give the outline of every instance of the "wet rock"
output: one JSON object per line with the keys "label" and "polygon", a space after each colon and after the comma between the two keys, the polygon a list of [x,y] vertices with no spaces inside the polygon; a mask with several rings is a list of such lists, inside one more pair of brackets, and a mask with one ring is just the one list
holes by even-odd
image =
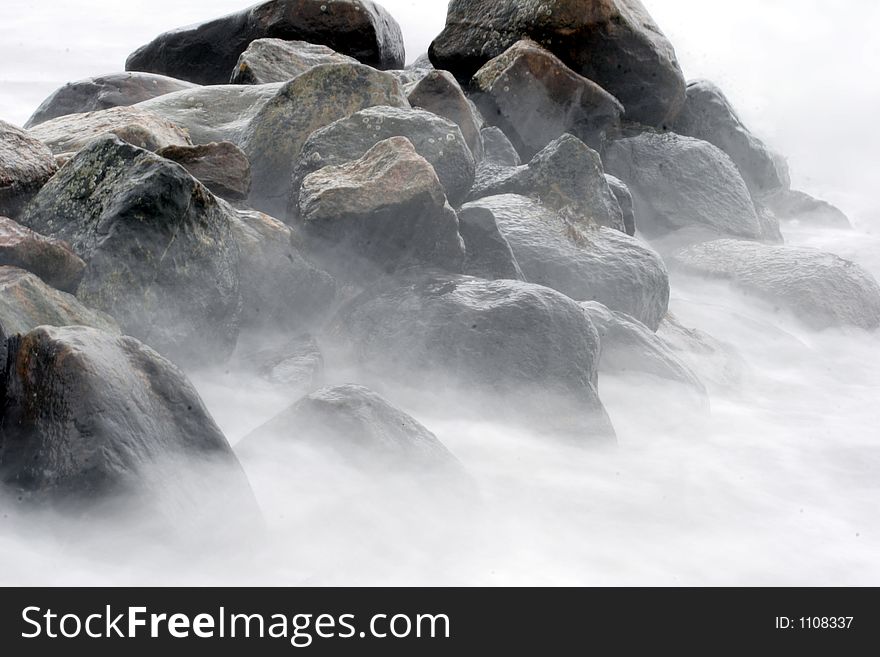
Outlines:
{"label": "wet rock", "polygon": [[724,152],[707,142],[670,133],[660,134],[646,133],[609,143],[604,160],[607,171],[624,182],[632,193],[638,230],[649,237],[658,237],[683,228],[700,227],[726,235],[760,240],[763,233],[750,193],[737,168]]}
{"label": "wet rock", "polygon": [[636,226],[633,197],[625,183],[617,178],[606,173],[605,178],[621,210],[624,226],[624,232],[631,236],[635,236]]}
{"label": "wet rock", "polygon": [[24,131],[0,119],[0,215],[16,218],[22,208],[56,172],[57,168],[53,155],[47,146]]}
{"label": "wet rock", "polygon": [[685,99],[685,82],[672,46],[638,0],[607,0],[602,2],[577,0],[560,0],[550,3],[516,0],[488,0],[477,3],[466,0],[453,0],[449,6],[445,28],[428,50],[431,60],[437,68],[448,70],[466,82],[484,64],[524,38],[530,38],[553,53],[575,72],[601,86],[623,103],[629,120],[655,126],[666,124],[675,118]]}
{"label": "wet rock", "polygon": [[[435,171],[451,204],[456,206],[461,203],[473,183],[475,166],[473,157],[457,125],[448,120],[423,110],[386,107],[371,107],[335,122],[316,132],[305,142],[294,169],[291,196],[292,202],[297,202],[301,183],[307,175],[323,167],[339,165],[359,158],[381,141],[395,137],[405,137],[410,141],[419,155],[429,162]],[[290,216],[297,216],[293,209]]]}
{"label": "wet rock", "polygon": [[287,41],[280,39],[259,39],[250,43],[246,51],[240,56],[230,79],[230,84],[264,84],[278,82],[285,82],[294,78],[315,66],[323,64],[358,63],[355,59],[338,53],[328,47],[301,41]]}
{"label": "wet rock", "polygon": [[39,107],[24,126],[30,128],[45,122],[63,116],[98,111],[121,106],[130,106],[162,95],[196,87],[191,83],[164,76],[148,73],[124,72],[93,77],[68,83],[51,94]]}
{"label": "wet rock", "polygon": [[459,214],[459,231],[465,243],[466,255],[464,274],[490,280],[503,279],[526,280],[509,244],[499,229],[494,214],[485,208],[465,206]]}
{"label": "wet rock", "polygon": [[194,177],[216,195],[229,200],[243,200],[248,197],[251,185],[251,175],[250,164],[244,152],[231,142],[211,142],[213,143],[190,146],[170,146],[159,150],[156,154],[182,165]]}
{"label": "wet rock", "polygon": [[780,219],[790,221],[797,221],[805,225],[842,229],[851,229],[852,226],[847,216],[839,209],[830,203],[813,197],[803,192],[785,189],[761,197],[759,202],[763,204]]}
{"label": "wet rock", "polygon": [[812,249],[776,246],[725,239],[696,245],[680,251],[673,259],[674,266],[685,272],[726,280],[742,291],[760,298],[780,309],[792,313],[807,325],[818,330],[834,327],[850,326],[871,330],[880,327],[880,287],[871,274],[858,265],[833,255]]}
{"label": "wet rock", "polygon": [[362,65],[335,64],[317,66],[282,86],[274,97],[263,106],[244,131],[241,145],[251,161],[253,180],[251,201],[255,208],[276,216],[283,216],[290,205],[290,182],[293,165],[309,136],[318,129],[368,107],[379,105],[407,107],[408,103],[397,80],[392,76]]}
{"label": "wet rock", "polygon": [[95,140],[77,154],[37,195],[22,218],[22,223],[48,236],[67,241],[88,266],[77,295],[85,303],[108,313],[119,322],[124,332],[142,340],[183,365],[222,361],[233,349],[237,337],[241,303],[238,272],[239,251],[232,237],[234,215],[179,165],[109,136]]}
{"label": "wet rock", "polygon": [[316,340],[310,335],[302,334],[292,337],[270,340],[261,339],[251,340],[252,335],[243,336],[230,363],[238,370],[254,374],[271,384],[299,390],[304,395],[320,384],[324,374],[324,357]]}
{"label": "wet rock", "polygon": [[675,317],[670,313],[662,321],[656,335],[704,382],[710,387],[721,391],[741,386],[745,379],[748,366],[741,354],[731,345],[721,341],[701,330],[687,328]]}
{"label": "wet rock", "polygon": [[481,133],[484,151],[484,161],[493,165],[506,166],[518,166],[522,164],[521,158],[513,145],[501,129],[494,126],[487,126],[482,129]]}
{"label": "wet rock", "polygon": [[126,70],[154,72],[205,85],[226,83],[239,58],[253,40],[266,38],[304,41],[325,46],[375,68],[386,69],[402,68],[405,61],[402,33],[398,24],[385,9],[369,0],[270,0],[235,13],[203,23],[166,32],[130,55],[126,63]]}
{"label": "wet rock", "polygon": [[619,101],[598,85],[571,70],[553,54],[528,39],[518,42],[502,54],[484,65],[475,75],[472,82],[478,106],[490,123],[502,128],[524,159],[531,158],[549,143],[566,133],[573,133],[595,149],[599,149],[608,131],[618,126],[623,109]]}
{"label": "wet rock", "polygon": [[411,106],[431,112],[457,124],[476,161],[483,159],[483,149],[480,120],[475,114],[473,107],[454,77],[447,71],[429,70],[408,93],[408,99]]}
{"label": "wet rock", "polygon": [[464,256],[464,247],[459,233],[456,214],[448,205],[439,179],[430,163],[417,153],[411,142],[404,137],[394,137],[376,144],[361,158],[342,165],[325,167],[305,177],[299,197],[299,213],[304,231],[311,240],[310,253],[320,253],[319,261],[341,270],[349,277],[359,278],[373,271],[393,272],[409,265],[436,267],[447,271],[460,272]]}
{"label": "wet rock", "polygon": [[35,274],[49,285],[65,292],[75,293],[78,286],[84,275],[86,264],[62,241],[45,237],[5,217],[0,216],[0,265],[18,267]]}
{"label": "wet rock", "polygon": [[607,228],[586,227],[571,223],[533,200],[517,195],[501,195],[482,199],[465,205],[462,209],[481,208],[492,211],[501,232],[508,242],[527,281],[552,288],[578,301],[597,301],[612,309],[632,316],[654,330],[666,313],[669,299],[669,283],[667,271],[660,257],[647,246],[621,232]]}
{"label": "wet rock", "polygon": [[137,107],[116,107],[100,111],[64,116],[41,123],[30,130],[31,135],[45,143],[56,154],[77,152],[96,137],[109,133],[130,144],[152,151],[156,151],[169,146],[186,146],[192,143],[186,131],[156,114]]}

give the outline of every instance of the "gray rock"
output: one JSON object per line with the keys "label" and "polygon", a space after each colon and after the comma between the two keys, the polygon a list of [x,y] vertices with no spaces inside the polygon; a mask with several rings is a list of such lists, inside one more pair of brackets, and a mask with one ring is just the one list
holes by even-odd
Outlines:
{"label": "gray rock", "polygon": [[280,39],[259,39],[250,43],[245,51],[239,58],[230,80],[230,84],[264,84],[278,82],[285,82],[294,78],[315,66],[324,64],[357,63],[355,59],[338,53],[328,47],[301,41],[287,41]]}
{"label": "gray rock", "polygon": [[616,230],[575,225],[533,200],[517,195],[502,195],[482,199],[465,205],[463,209],[483,208],[492,212],[502,233],[508,242],[527,281],[552,288],[578,301],[598,301],[611,309],[625,313],[639,320],[654,330],[667,311],[669,296],[669,283],[667,271],[660,257],[643,243]]}
{"label": "gray rock", "polygon": [[658,134],[645,132],[634,137],[618,140],[609,144],[604,161],[607,171],[624,182],[632,193],[638,230],[649,237],[659,237],[682,228],[701,227],[726,235],[760,240],[763,233],[750,193],[737,168],[724,152],[707,142],[670,133]]}
{"label": "gray rock", "polygon": [[[381,141],[394,137],[405,137],[412,143],[417,153],[432,165],[451,204],[456,206],[461,203],[473,183],[475,166],[473,157],[457,125],[448,120],[426,111],[379,106],[365,109],[333,123],[314,133],[304,144],[293,173],[291,200],[298,203],[300,185],[306,176],[322,167],[339,165],[359,158]],[[292,207],[291,216],[296,217],[296,212]]]}
{"label": "gray rock", "polygon": [[56,163],[52,153],[46,145],[19,128],[0,120],[0,215],[16,218],[23,207],[55,173],[57,169]]}
{"label": "gray rock", "polygon": [[797,221],[806,225],[842,229],[851,229],[852,225],[846,215],[839,209],[833,205],[823,200],[817,199],[801,191],[784,189],[761,197],[759,202],[763,204],[780,219],[790,221]]}
{"label": "gray rock", "polygon": [[625,183],[617,178],[606,173],[605,177],[609,187],[614,195],[621,210],[625,231],[629,236],[634,236],[636,231],[636,224],[633,197]]}
{"label": "gray rock", "polygon": [[29,205],[20,222],[45,235],[67,241],[88,266],[77,293],[80,300],[115,317],[125,332],[146,342],[173,360],[186,364],[221,361],[232,351],[237,337],[241,305],[239,286],[239,251],[232,237],[234,215],[179,165],[109,136],[94,140],[65,165]]}
{"label": "gray rock", "polygon": [[98,111],[114,107],[129,106],[166,94],[197,87],[191,83],[164,76],[148,73],[124,72],[93,77],[68,83],[51,94],[39,107],[24,126],[30,128],[60,116]]}
{"label": "gray rock", "polygon": [[489,280],[503,279],[526,280],[518,264],[509,244],[499,229],[494,215],[491,211],[480,207],[465,207],[459,212],[459,231],[465,243],[466,255],[464,270],[465,274]]}
{"label": "gray rock", "polygon": [[574,72],[552,53],[529,40],[521,40],[512,46],[502,54],[485,64],[474,76],[472,83],[478,107],[491,124],[501,127],[524,159],[532,157],[549,143],[566,133],[574,134],[594,148],[599,149],[608,131],[618,127],[623,108],[619,101],[595,83]]}
{"label": "gray rock", "polygon": [[303,41],[326,46],[376,68],[389,69],[403,68],[405,60],[403,40],[399,25],[384,8],[368,0],[270,0],[235,13],[203,23],[166,32],[130,55],[126,63],[126,70],[154,72],[205,85],[226,83],[239,58],[252,41],[265,38]]}
{"label": "gray rock", "polygon": [[872,331],[880,326],[880,287],[871,274],[856,264],[833,255],[812,249],[776,246],[726,239],[692,246],[675,255],[673,263],[676,268],[689,273],[726,280],[745,293],[753,295],[793,314],[810,327],[819,330],[833,327],[852,326]]}
{"label": "gray rock", "polygon": [[74,294],[84,275],[86,264],[62,241],[45,237],[5,217],[0,216],[0,265],[19,267],[35,274],[48,284],[60,290]]}
{"label": "gray rock", "polygon": [[377,144],[359,159],[337,166],[327,166],[305,177],[299,197],[299,214],[304,232],[311,240],[309,252],[319,254],[318,259],[348,279],[360,279],[376,271],[388,273],[413,265],[432,267],[460,273],[464,256],[464,245],[459,234],[456,214],[449,206],[439,179],[429,162],[417,153],[411,142],[404,137],[393,137]]}
{"label": "gray rock", "polygon": [[189,173],[203,184],[214,194],[228,200],[243,200],[248,197],[251,185],[251,171],[248,159],[244,152],[231,142],[211,142],[213,143],[190,146],[170,146],[160,149],[156,154],[182,165]]}
{"label": "gray rock", "polygon": [[431,60],[437,68],[450,71],[462,80],[467,80],[489,60],[500,55],[517,41],[528,37],[551,51],[575,72],[596,83],[619,99],[626,108],[627,119],[658,127],[674,119],[685,99],[685,82],[673,48],[639,0],[610,0],[586,3],[581,0],[560,0],[550,3],[527,0],[487,0],[477,3],[467,0],[453,0],[449,6],[445,28],[428,50]]}
{"label": "gray rock", "polygon": [[484,161],[490,164],[502,166],[518,166],[522,164],[521,158],[513,145],[501,129],[494,126],[489,126],[482,128],[481,133],[484,152]]}
{"label": "gray rock", "polygon": [[686,328],[673,314],[668,314],[662,321],[656,334],[670,350],[709,386],[720,391],[740,387],[745,380],[748,366],[745,360],[735,347],[719,340],[701,330]]}
{"label": "gray rock", "polygon": [[297,390],[304,394],[308,393],[321,383],[324,371],[324,357],[318,344],[312,336],[304,334],[267,341],[262,333],[258,339],[251,333],[244,333],[241,338],[231,361],[231,365],[238,370],[255,374],[271,384]]}
{"label": "gray rock", "polygon": [[676,133],[709,142],[724,151],[738,168],[751,193],[756,196],[780,189],[788,189],[791,183],[787,165],[783,159],[770,151],[766,144],[750,132],[745,126],[727,98],[717,86],[707,80],[698,80],[688,83],[686,101],[672,128]]}
{"label": "gray rock", "polygon": [[481,121],[476,115],[473,107],[454,77],[447,71],[427,70],[422,78],[408,92],[408,99],[411,106],[431,112],[457,124],[476,161],[483,159],[483,148],[481,132]]}
{"label": "gray rock", "polygon": [[251,161],[253,180],[251,202],[254,207],[275,216],[283,216],[290,204],[290,181],[293,167],[308,137],[318,129],[368,107],[379,105],[409,107],[397,80],[392,76],[362,65],[333,64],[317,66],[282,86],[274,97],[262,107],[243,133],[242,146]]}

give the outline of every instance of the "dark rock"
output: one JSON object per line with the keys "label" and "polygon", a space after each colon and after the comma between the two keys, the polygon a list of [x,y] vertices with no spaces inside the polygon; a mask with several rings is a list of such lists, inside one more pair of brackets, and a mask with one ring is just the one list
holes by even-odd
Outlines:
{"label": "dark rock", "polygon": [[259,39],[250,43],[246,51],[240,56],[230,79],[231,84],[264,84],[278,82],[285,82],[294,78],[315,66],[324,64],[357,63],[355,59],[338,53],[328,47],[301,41],[287,41],[279,39]]}
{"label": "dark rock", "polygon": [[160,96],[182,90],[197,87],[191,83],[160,75],[134,72],[125,72],[94,77],[66,84],[55,91],[43,102],[27,122],[25,127],[30,128],[55,118],[68,115],[98,111],[114,107],[129,106]]}
{"label": "dark rock", "polygon": [[172,466],[182,458],[191,458],[197,466],[221,468],[224,491],[253,501],[249,485],[227,441],[206,410],[197,393],[179,369],[133,338],[115,336],[87,327],[42,327],[8,341],[8,365],[3,376],[4,402],[0,411],[0,477],[5,485],[31,501],[67,504],[110,500],[152,488],[163,490],[184,486],[178,479],[188,469]]}
{"label": "dark rock", "polygon": [[499,229],[493,212],[484,208],[465,206],[459,214],[459,231],[465,243],[466,255],[464,270],[465,274],[489,280],[503,279],[526,280],[507,241]]}
{"label": "dark rock", "polygon": [[617,201],[622,213],[625,232],[630,236],[634,236],[636,231],[636,226],[633,197],[625,183],[610,174],[606,174],[605,178],[609,186]]}
{"label": "dark rock", "polygon": [[687,99],[672,128],[676,133],[709,142],[724,151],[738,168],[743,178],[753,195],[759,195],[776,190],[790,188],[790,178],[787,165],[783,159],[769,150],[767,146],[747,129],[722,91],[714,84],[705,80],[691,81],[687,87]]}
{"label": "dark rock", "polygon": [[483,149],[479,118],[475,114],[473,107],[454,77],[447,71],[429,70],[422,78],[408,93],[408,100],[412,107],[426,110],[451,121],[458,126],[475,159],[480,161],[483,157]]}
{"label": "dark rock", "polygon": [[126,70],[154,72],[205,85],[226,83],[239,58],[253,40],[266,38],[303,41],[327,46],[338,52],[380,69],[395,69],[403,67],[405,60],[403,40],[399,25],[384,8],[368,0],[270,0],[235,13],[203,23],[166,32],[132,54],[126,62]]}
{"label": "dark rock", "polygon": [[152,151],[156,151],[169,146],[186,146],[192,143],[186,131],[156,114],[137,107],[116,107],[101,111],[63,116],[40,124],[30,130],[31,135],[42,141],[56,154],[73,153],[78,151],[95,138],[110,133],[131,144]]}
{"label": "dark rock", "polygon": [[239,251],[231,235],[235,218],[232,212],[178,165],[107,135],[86,146],[46,185],[28,207],[22,223],[48,236],[66,240],[88,266],[77,295],[82,301],[115,317],[125,332],[142,340],[180,363],[219,362],[232,351],[237,337],[241,302],[238,273]]}
{"label": "dark rock", "polygon": [[522,164],[521,158],[513,145],[501,129],[494,126],[483,127],[481,131],[484,153],[484,161],[493,165],[508,166],[518,166]]}
{"label": "dark rock", "polygon": [[251,185],[251,175],[250,164],[244,152],[231,142],[211,142],[213,143],[190,146],[170,146],[159,150],[156,154],[182,165],[194,177],[216,195],[229,200],[243,200],[248,197]]}
{"label": "dark rock", "polygon": [[673,259],[674,266],[685,272],[726,280],[747,294],[751,294],[795,315],[809,327],[820,330],[832,327],[849,326],[872,330],[880,328],[880,287],[871,274],[858,265],[834,255],[811,249],[776,246],[733,240],[719,240],[693,246],[679,252]]}
{"label": "dark rock", "polygon": [[[15,267],[0,266],[0,334],[7,336],[26,333],[39,326],[47,325],[54,326],[83,325],[94,327],[112,333],[118,333],[119,329],[114,320],[103,313],[84,306],[76,297],[52,288],[34,274]],[[0,354],[5,350],[0,344]]]}
{"label": "dark rock", "polygon": [[[294,170],[291,196],[292,202],[297,202],[301,183],[308,174],[324,167],[338,165],[359,158],[381,141],[395,137],[405,137],[412,143],[417,153],[432,165],[451,204],[457,205],[461,203],[473,183],[475,166],[473,157],[457,125],[448,120],[423,110],[386,107],[371,107],[335,122],[314,133],[303,146]],[[290,215],[297,216],[293,207]]]}
{"label": "dark rock", "polygon": [[552,141],[566,133],[574,134],[594,148],[599,149],[608,131],[618,126],[623,108],[617,99],[593,82],[577,74],[551,53],[528,39],[518,42],[502,54],[484,65],[475,75],[472,82],[478,106],[490,123],[503,129],[524,159],[530,158]]}
{"label": "dark rock", "polygon": [[394,137],[377,144],[361,158],[342,165],[325,167],[304,178],[299,199],[299,212],[304,230],[313,243],[308,250],[312,253],[320,253],[319,260],[351,277],[360,278],[372,271],[392,272],[410,265],[434,267],[460,273],[465,254],[455,212],[448,206],[440,181],[430,163],[417,153],[411,142],[404,137]]}
{"label": "dark rock", "polygon": [[300,390],[304,394],[314,389],[322,381],[324,370],[324,360],[323,355],[315,339],[308,335],[299,335],[272,340],[250,340],[251,335],[243,335],[231,361],[232,366],[241,371],[252,373],[272,384]]}
{"label": "dark rock", "polygon": [[672,46],[638,0],[558,0],[552,4],[518,0],[487,0],[477,3],[467,0],[453,0],[449,5],[446,26],[429,49],[430,59],[437,68],[448,70],[465,82],[484,64],[524,38],[530,38],[553,53],[578,74],[595,82],[622,102],[629,120],[655,126],[666,124],[675,118],[685,99],[685,82]]}
{"label": "dark rock", "polygon": [[293,166],[310,135],[318,129],[368,107],[379,105],[409,107],[398,82],[393,76],[362,65],[335,64],[317,66],[282,86],[274,97],[263,106],[244,131],[242,145],[251,162],[253,179],[251,202],[258,209],[281,217],[291,205],[289,197],[291,189],[290,182]]}
{"label": "dark rock", "polygon": [[638,230],[649,237],[658,237],[682,228],[703,227],[721,234],[760,240],[763,233],[750,193],[737,168],[724,152],[707,142],[670,133],[659,134],[647,133],[613,142],[607,148],[604,161],[607,171],[624,182],[632,193]]}
{"label": "dark rock", "polygon": [[86,264],[62,241],[45,237],[5,217],[0,216],[0,265],[19,267],[35,274],[48,284],[60,290],[74,294],[84,275]]}
{"label": "dark rock", "polygon": [[47,146],[24,131],[4,121],[0,121],[0,215],[16,218],[22,208],[56,172],[57,168],[53,155]]}
{"label": "dark rock", "polygon": [[842,229],[851,229],[852,225],[846,215],[835,206],[825,201],[813,197],[803,192],[785,189],[761,197],[759,202],[764,204],[769,209],[780,219],[800,222],[806,225]]}
{"label": "dark rock", "polygon": [[639,320],[653,330],[666,313],[669,299],[669,282],[666,268],[658,255],[639,241],[613,229],[580,226],[569,222],[533,200],[518,195],[504,195],[481,199],[465,205],[463,209],[483,208],[492,212],[502,233],[508,242],[527,281],[552,288],[578,301],[598,301],[611,309],[625,313]]}

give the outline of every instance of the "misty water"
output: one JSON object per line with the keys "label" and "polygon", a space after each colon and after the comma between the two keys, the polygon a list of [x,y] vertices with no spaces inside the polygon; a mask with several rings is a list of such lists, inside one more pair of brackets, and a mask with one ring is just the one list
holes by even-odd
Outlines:
{"label": "misty water", "polygon": [[[264,527],[210,510],[211,522],[184,521],[179,537],[152,532],[134,517],[125,522],[94,519],[85,524],[51,515],[20,515],[4,502],[0,543],[0,580],[4,585],[89,584],[720,585],[880,585],[880,336],[855,330],[810,331],[792,317],[721,284],[673,274],[670,310],[681,323],[730,344],[741,356],[735,377],[720,376],[717,361],[689,362],[710,388],[711,409],[704,409],[683,391],[647,376],[600,376],[600,394],[617,431],[618,448],[598,451],[563,446],[515,426],[477,423],[456,413],[461,400],[439,395],[428,401],[397,389],[388,396],[433,431],[464,465],[475,482],[476,492],[391,472],[377,480],[304,445],[239,453],[264,515]],[[843,2],[851,11],[831,10],[819,2],[708,3],[655,0],[646,4],[677,48],[687,77],[709,77],[724,87],[750,127],[789,157],[795,186],[837,203],[857,226],[850,232],[783,224],[787,244],[816,247],[855,261],[880,279],[880,204],[876,196],[878,136],[868,120],[880,107],[880,91],[869,83],[880,70],[880,49],[869,28],[880,10],[870,2]],[[120,69],[127,53],[162,30],[241,7],[241,0],[113,3],[79,0],[46,10],[24,0],[10,0],[0,30],[0,117],[20,125],[47,94],[65,81]],[[239,373],[189,372],[212,414],[233,444],[297,399],[292,392]],[[385,2],[404,27],[410,60],[419,55],[442,26],[445,2]],[[332,365],[325,374],[327,384],[348,381],[352,372]]]}

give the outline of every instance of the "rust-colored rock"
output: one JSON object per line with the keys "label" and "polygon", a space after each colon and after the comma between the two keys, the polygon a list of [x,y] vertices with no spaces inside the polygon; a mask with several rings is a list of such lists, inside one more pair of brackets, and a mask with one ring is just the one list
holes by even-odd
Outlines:
{"label": "rust-colored rock", "polygon": [[201,182],[216,195],[229,200],[242,200],[248,197],[251,185],[251,173],[249,160],[244,152],[232,142],[211,142],[213,143],[190,146],[170,146],[159,150],[157,154],[180,164],[195,178]]}
{"label": "rust-colored rock", "polygon": [[35,274],[48,284],[60,290],[74,294],[84,275],[86,263],[77,256],[65,242],[38,234],[6,217],[0,216],[0,265],[19,267]]}

